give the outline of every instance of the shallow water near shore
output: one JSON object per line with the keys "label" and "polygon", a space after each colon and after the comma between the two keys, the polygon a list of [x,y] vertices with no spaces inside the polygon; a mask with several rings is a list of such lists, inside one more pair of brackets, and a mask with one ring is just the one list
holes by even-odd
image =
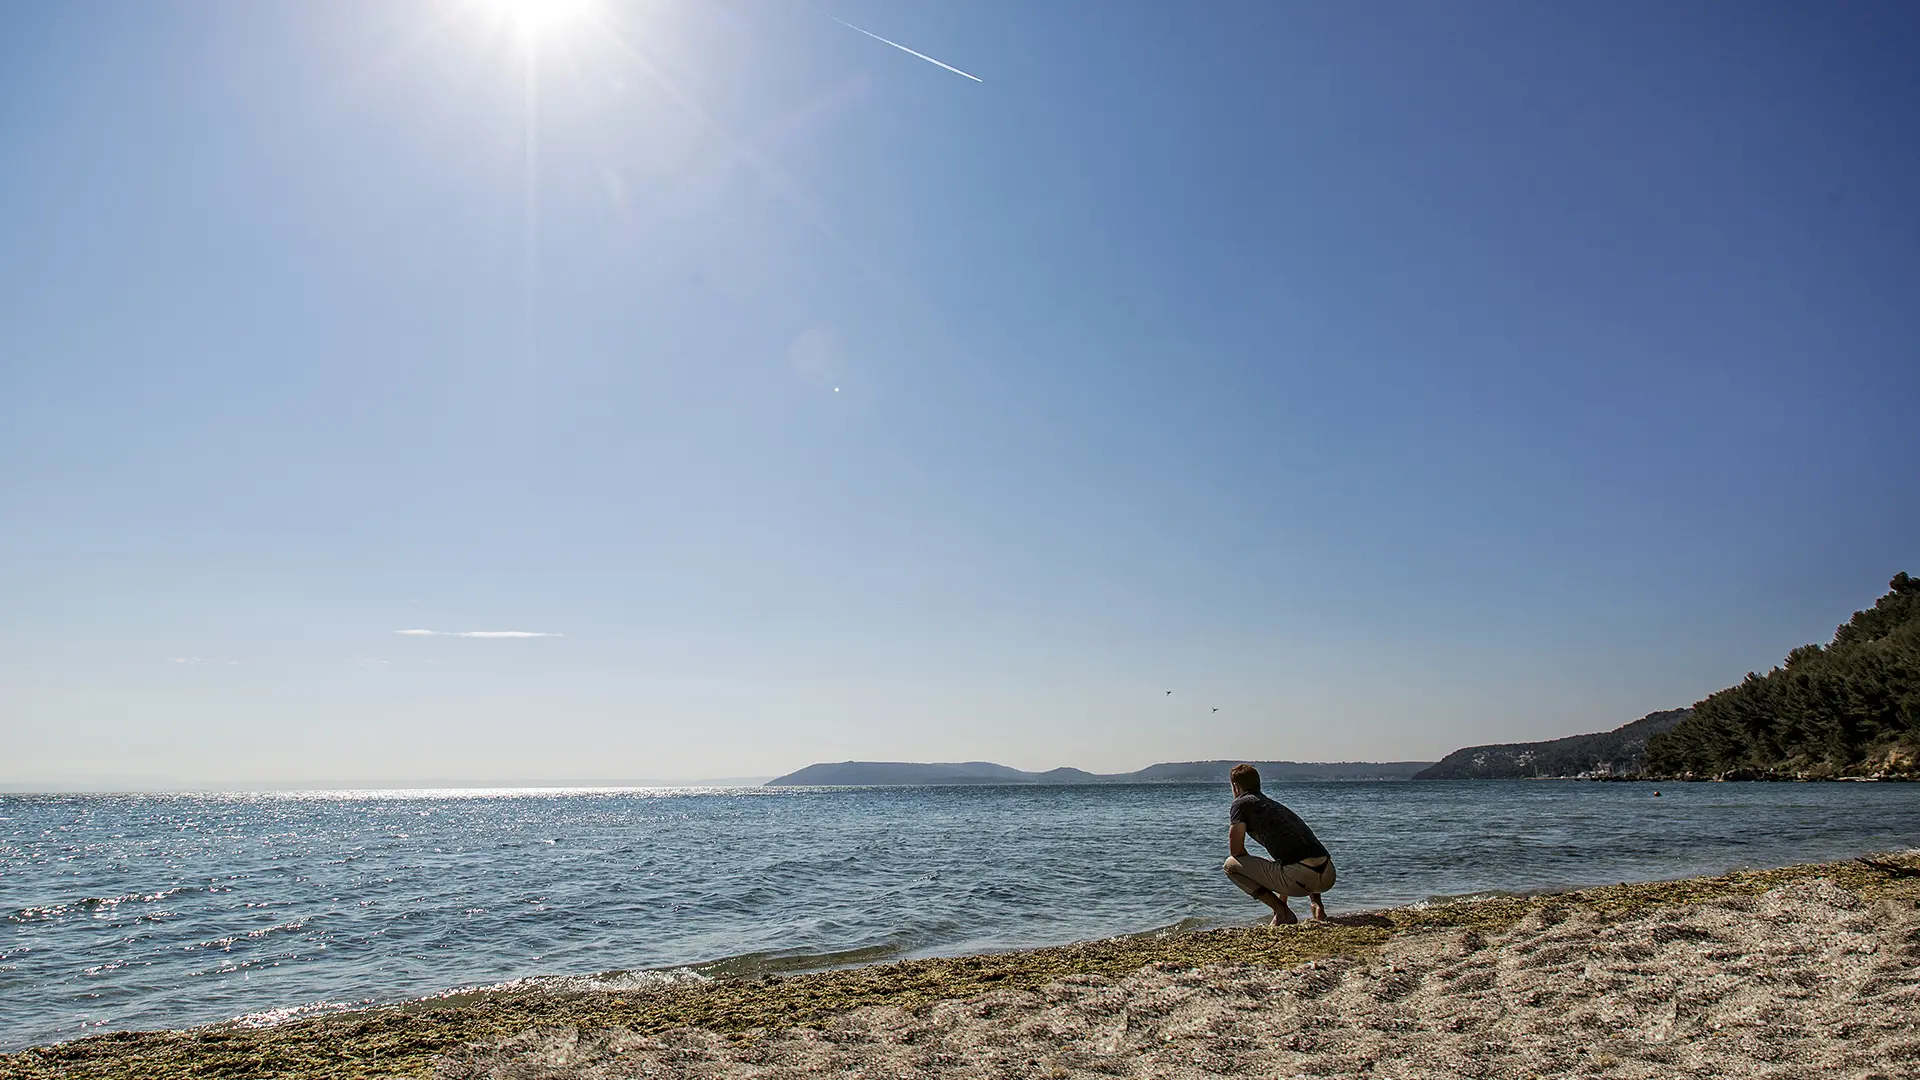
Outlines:
{"label": "shallow water near shore", "polygon": [[[350,792],[153,796],[0,796],[0,1050],[106,1030],[184,1026],[241,1016],[390,1001],[539,975],[623,972],[614,981],[657,979],[656,968],[739,975],[1023,947],[1171,927],[1248,922],[1261,911],[1222,877],[1226,797],[1223,785],[957,788]],[[1476,893],[1555,889],[1832,858],[1920,844],[1920,785],[1699,784],[1653,785],[1559,782],[1277,784],[1269,792],[1305,815],[1337,857],[1341,881],[1328,900],[1335,913]]]}

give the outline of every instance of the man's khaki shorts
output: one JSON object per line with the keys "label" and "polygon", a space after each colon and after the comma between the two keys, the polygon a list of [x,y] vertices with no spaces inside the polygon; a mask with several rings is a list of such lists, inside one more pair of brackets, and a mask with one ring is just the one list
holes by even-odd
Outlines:
{"label": "man's khaki shorts", "polygon": [[1282,865],[1266,858],[1249,854],[1245,857],[1229,857],[1222,866],[1226,874],[1244,892],[1254,896],[1263,889],[1284,897],[1310,896],[1330,890],[1335,882],[1335,868],[1330,858],[1320,857]]}

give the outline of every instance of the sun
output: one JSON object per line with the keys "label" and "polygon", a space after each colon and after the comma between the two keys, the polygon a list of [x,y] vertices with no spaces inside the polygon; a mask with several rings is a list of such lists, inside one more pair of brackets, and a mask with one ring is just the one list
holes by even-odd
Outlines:
{"label": "sun", "polygon": [[593,0],[481,0],[484,6],[491,9],[498,18],[524,36],[529,38],[564,32],[586,21],[594,5]]}

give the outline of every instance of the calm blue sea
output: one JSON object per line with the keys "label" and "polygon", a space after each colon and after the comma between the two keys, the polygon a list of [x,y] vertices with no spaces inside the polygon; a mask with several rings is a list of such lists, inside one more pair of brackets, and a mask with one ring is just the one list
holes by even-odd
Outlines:
{"label": "calm blue sea", "polygon": [[[1148,786],[550,791],[391,791],[265,794],[0,796],[0,1049],[15,1049],[104,1030],[175,1027],[256,1014],[274,1018],[537,976],[602,974],[616,986],[679,967],[709,973],[787,970],[1047,944],[1165,928],[1248,922],[1265,913],[1221,875],[1228,796],[1224,786]],[[1542,890],[1817,860],[1920,845],[1920,785],[1680,784],[1608,784],[1565,782],[1275,784],[1268,792],[1302,812],[1336,856],[1340,884],[1327,898],[1335,914],[1464,894]]]}

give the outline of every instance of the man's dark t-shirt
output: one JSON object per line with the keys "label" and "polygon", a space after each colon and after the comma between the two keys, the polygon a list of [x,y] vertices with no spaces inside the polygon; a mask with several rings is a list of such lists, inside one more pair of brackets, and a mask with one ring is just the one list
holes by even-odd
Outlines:
{"label": "man's dark t-shirt", "polygon": [[1304,859],[1327,857],[1328,852],[1301,818],[1283,805],[1261,794],[1249,793],[1234,799],[1230,807],[1229,824],[1244,824],[1249,835],[1267,849],[1274,861],[1282,864],[1298,862]]}

